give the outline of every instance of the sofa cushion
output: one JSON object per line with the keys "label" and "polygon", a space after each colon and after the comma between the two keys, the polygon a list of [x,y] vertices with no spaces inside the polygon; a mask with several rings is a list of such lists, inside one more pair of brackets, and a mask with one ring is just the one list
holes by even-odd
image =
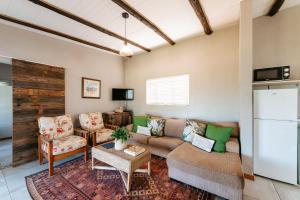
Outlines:
{"label": "sofa cushion", "polygon": [[165,136],[175,137],[180,138],[182,137],[183,131],[185,127],[186,120],[182,119],[166,119],[165,128]]}
{"label": "sofa cushion", "polygon": [[132,137],[128,140],[130,141],[134,141],[134,143],[138,143],[147,145],[148,144],[148,140],[150,137],[151,136],[141,135],[143,134],[132,133]]}
{"label": "sofa cushion", "polygon": [[164,148],[168,150],[173,150],[177,147],[183,143],[184,142],[180,139],[173,137],[163,136],[165,137],[155,137],[151,136],[148,141],[149,145],[159,147]]}
{"label": "sofa cushion", "polygon": [[[55,155],[57,155],[73,151],[80,148],[85,146],[86,144],[86,139],[82,137],[73,135],[72,135],[61,138],[60,138],[53,140],[53,150],[52,154]],[[42,143],[42,148],[44,152],[48,153],[48,143]]]}
{"label": "sofa cushion", "polygon": [[235,153],[239,154],[240,150],[239,143],[238,139],[236,138],[231,137],[227,143],[226,144],[226,151],[229,152]]}
{"label": "sofa cushion", "polygon": [[79,117],[80,124],[82,128],[82,129],[87,130],[92,130],[92,131],[104,128],[103,118],[102,117],[102,113],[100,112],[95,112],[93,113],[88,113],[80,114]]}
{"label": "sofa cushion", "polygon": [[167,159],[167,163],[169,167],[175,168],[181,171],[187,172],[196,176],[199,176],[205,179],[234,188],[239,189],[244,187],[244,182],[241,163],[239,156],[239,154],[226,152],[227,153],[221,153],[213,152],[209,153],[199,149],[191,144],[186,142],[168,154]]}

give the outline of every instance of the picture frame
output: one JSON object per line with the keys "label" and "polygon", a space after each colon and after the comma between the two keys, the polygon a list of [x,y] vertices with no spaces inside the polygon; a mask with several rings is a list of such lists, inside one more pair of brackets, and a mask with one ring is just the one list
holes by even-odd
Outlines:
{"label": "picture frame", "polygon": [[94,79],[83,77],[82,78],[82,98],[100,99],[101,97],[101,80]]}

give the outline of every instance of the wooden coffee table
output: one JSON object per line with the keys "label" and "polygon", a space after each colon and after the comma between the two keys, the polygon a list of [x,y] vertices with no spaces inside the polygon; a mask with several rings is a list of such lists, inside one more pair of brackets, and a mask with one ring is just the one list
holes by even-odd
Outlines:
{"label": "wooden coffee table", "polygon": [[[148,173],[149,176],[151,172],[150,166],[151,158],[151,153],[146,149],[144,153],[137,155],[139,156],[132,156],[121,151],[115,150],[114,147],[108,149],[100,145],[99,145],[92,148],[92,169],[111,170],[118,170],[120,173],[123,181],[126,187],[127,193],[128,191],[129,193],[131,184],[132,178],[133,173],[135,172]],[[96,166],[94,163],[94,159],[96,159],[109,165],[110,166]],[[141,166],[146,163],[148,164],[148,165],[147,169],[140,169]],[[127,173],[127,177],[126,175],[125,173]]]}

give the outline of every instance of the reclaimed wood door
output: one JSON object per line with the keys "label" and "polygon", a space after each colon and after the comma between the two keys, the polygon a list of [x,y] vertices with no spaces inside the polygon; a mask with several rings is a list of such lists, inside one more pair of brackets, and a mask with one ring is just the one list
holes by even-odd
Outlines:
{"label": "reclaimed wood door", "polygon": [[13,59],[12,64],[13,97],[13,166],[17,166],[24,163],[37,159],[37,140],[38,126],[37,119],[41,116],[56,116],[65,114],[65,75],[64,68],[55,67],[36,63]]}

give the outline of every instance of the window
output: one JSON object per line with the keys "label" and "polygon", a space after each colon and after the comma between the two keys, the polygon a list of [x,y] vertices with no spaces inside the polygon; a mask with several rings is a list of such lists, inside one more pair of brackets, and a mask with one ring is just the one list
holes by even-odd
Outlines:
{"label": "window", "polygon": [[178,75],[180,76],[167,77],[155,79],[150,79],[146,81],[146,103],[150,105],[178,105],[182,106],[189,105],[189,75]]}

